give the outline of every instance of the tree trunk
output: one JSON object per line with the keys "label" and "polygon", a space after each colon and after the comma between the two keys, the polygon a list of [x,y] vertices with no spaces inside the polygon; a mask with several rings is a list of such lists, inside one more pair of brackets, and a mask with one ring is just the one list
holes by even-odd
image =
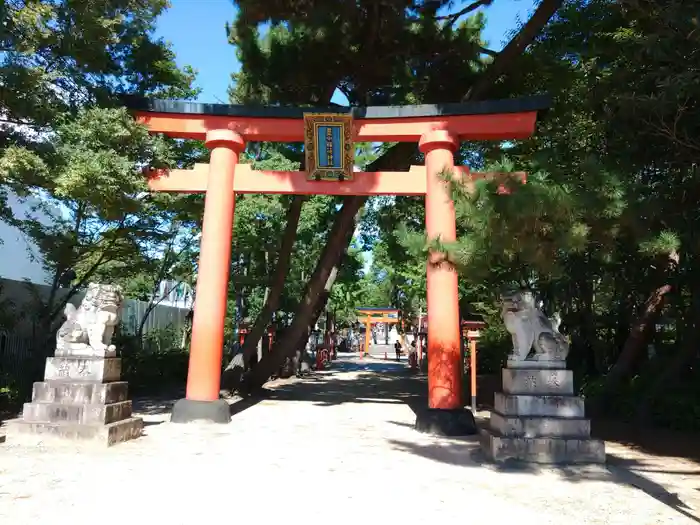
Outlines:
{"label": "tree trunk", "polygon": [[[291,325],[286,328],[283,334],[270,352],[264,356],[254,372],[248,378],[249,388],[255,389],[263,385],[271,375],[277,371],[287,357],[292,357],[300,342],[306,333],[315,313],[318,299],[325,286],[332,271],[348,248],[354,232],[357,214],[368,198],[361,196],[351,196],[344,199],[343,207],[338,214],[321,257],[307,283],[304,295],[294,314]],[[417,145],[412,143],[398,143],[367,167],[367,171],[381,171],[391,168],[397,170],[408,170],[417,153]]]}
{"label": "tree trunk", "polygon": [[249,387],[254,389],[262,386],[273,373],[277,371],[287,357],[292,357],[299,343],[306,333],[316,311],[316,308],[334,267],[338,265],[350,242],[355,225],[356,216],[366,200],[366,197],[359,196],[345,197],[343,206],[338,214],[318,263],[306,286],[304,295],[295,312],[292,324],[286,329],[283,335],[270,352],[265,355],[249,378]]}
{"label": "tree trunk", "polygon": [[674,252],[668,256],[664,270],[664,277],[667,282],[655,288],[645,302],[644,306],[631,324],[628,336],[623,346],[622,350],[615,363],[606,376],[601,395],[591,408],[594,413],[602,413],[607,398],[621,382],[631,376],[640,357],[643,353],[650,333],[663,310],[667,297],[673,288],[668,282],[670,277],[669,273],[677,267],[678,259],[678,254]]}
{"label": "tree trunk", "polygon": [[520,30],[508,43],[502,51],[497,54],[493,62],[471,87],[462,100],[474,100],[483,97],[493,85],[511,66],[513,62],[535,39],[563,3],[563,0],[542,0],[538,7],[527,22]]}
{"label": "tree trunk", "polygon": [[[660,372],[641,400],[638,406],[636,416],[638,423],[645,424],[650,424],[651,404],[663,390],[675,381],[680,379],[681,372],[697,355],[700,342],[700,283],[691,275],[689,310],[686,315],[686,335],[683,339],[679,349],[664,368]],[[690,261],[683,261],[686,265]]]}
{"label": "tree trunk", "polygon": [[630,376],[639,357],[643,352],[650,333],[663,308],[667,295],[671,292],[672,288],[670,284],[665,284],[652,291],[640,313],[631,325],[628,336],[615,364],[609,372],[606,378],[606,383],[612,383],[616,384],[621,380]]}
{"label": "tree trunk", "polygon": [[296,238],[297,229],[304,200],[303,196],[295,195],[289,206],[286,217],[286,224],[279,252],[275,273],[262,309],[257,318],[255,323],[246,337],[241,352],[243,359],[232,359],[225,369],[222,378],[222,390],[234,390],[239,387],[242,370],[237,370],[241,365],[249,362],[258,347],[258,343],[261,339],[275,312],[278,308],[284,287],[285,280],[289,270],[293,248]]}
{"label": "tree trunk", "polygon": [[315,326],[324,310],[330,297],[331,290],[337,278],[338,272],[338,266],[343,262],[343,258],[347,252],[345,249],[337,265],[333,267],[322,293],[319,297],[316,306],[316,310],[310,327]]}
{"label": "tree trunk", "polygon": [[[317,301],[314,314],[305,334],[297,341],[295,355],[293,362],[294,372],[298,375],[302,372],[301,367],[305,357],[306,345],[311,334],[322,312],[325,307],[330,296],[330,291],[336,280],[339,267],[335,266],[332,270],[324,288]],[[339,263],[341,265],[342,259]]]}
{"label": "tree trunk", "polygon": [[[665,304],[668,295],[672,290],[672,285],[667,282],[655,288],[647,299],[641,311],[630,326],[630,331],[616,362],[609,372],[606,377],[606,388],[611,388],[617,385],[622,380],[630,375],[640,355],[644,350],[649,334],[660,315]],[[664,270],[664,280],[668,281],[670,272],[678,265],[678,254],[674,252],[668,256]]]}
{"label": "tree trunk", "polygon": [[[311,330],[316,325],[328,302],[331,290],[336,280],[338,273],[338,266],[335,266],[332,270],[323,291],[318,298],[315,308],[315,312],[310,325]],[[338,265],[342,264],[346,251],[344,251],[338,263]]]}

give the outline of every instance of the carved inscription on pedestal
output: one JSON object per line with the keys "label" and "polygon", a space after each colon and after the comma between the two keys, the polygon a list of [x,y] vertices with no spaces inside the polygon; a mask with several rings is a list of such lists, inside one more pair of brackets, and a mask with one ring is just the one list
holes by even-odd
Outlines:
{"label": "carved inscription on pedestal", "polygon": [[57,370],[57,375],[62,378],[69,378],[70,376],[70,366],[68,362],[61,362]]}
{"label": "carved inscription on pedestal", "polygon": [[536,376],[532,375],[529,375],[525,380],[525,385],[526,389],[531,390],[535,390],[537,386],[537,380]]}
{"label": "carved inscription on pedestal", "polygon": [[551,373],[547,378],[546,383],[549,387],[556,388],[560,388],[561,386],[561,381],[559,375],[556,373]]}

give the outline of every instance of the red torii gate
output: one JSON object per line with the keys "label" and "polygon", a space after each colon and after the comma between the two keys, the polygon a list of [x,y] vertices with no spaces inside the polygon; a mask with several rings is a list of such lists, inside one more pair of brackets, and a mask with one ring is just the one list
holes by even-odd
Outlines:
{"label": "red torii gate", "polygon": [[[527,138],[534,132],[538,111],[548,108],[549,97],[536,97],[456,104],[350,108],[331,107],[319,108],[226,105],[140,99],[132,99],[128,104],[138,121],[146,125],[152,133],[162,133],[175,138],[204,140],[211,153],[209,164],[197,164],[193,169],[152,172],[149,184],[152,191],[185,192],[206,192],[186,397],[173,406],[172,421],[183,422],[195,419],[229,422],[228,404],[219,399],[221,367],[235,200],[235,193],[354,195],[425,195],[427,236],[448,242],[456,239],[455,212],[447,184],[439,174],[449,169],[467,185],[478,179],[500,175],[489,173],[471,173],[468,167],[454,165],[454,154],[461,141]],[[445,265],[427,265],[427,301],[429,370],[428,377],[430,421],[443,421],[463,410],[460,349],[460,326],[457,273]],[[344,157],[329,175],[337,180],[318,180],[325,157],[313,155],[308,140],[316,128],[309,127],[309,115],[335,122],[341,129],[339,147],[351,150],[352,142],[418,142],[420,151],[425,155],[425,166],[412,166],[408,172],[354,173]],[[257,171],[238,161],[247,141],[303,142],[307,138],[307,172]],[[327,123],[317,144],[321,150],[321,140],[328,148],[328,168],[331,168],[333,136]]]}

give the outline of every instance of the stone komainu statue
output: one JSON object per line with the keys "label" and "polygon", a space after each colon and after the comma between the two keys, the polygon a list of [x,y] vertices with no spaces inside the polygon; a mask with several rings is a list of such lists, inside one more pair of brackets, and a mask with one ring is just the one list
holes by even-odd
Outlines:
{"label": "stone komainu statue", "polygon": [[558,330],[560,320],[558,316],[550,320],[536,307],[533,292],[520,290],[502,295],[502,318],[507,329],[512,336],[513,348],[509,360],[514,362],[526,360],[531,350],[535,352],[531,360],[538,361],[565,361],[569,351],[569,344],[567,340]]}
{"label": "stone komainu statue", "polygon": [[111,342],[115,327],[119,322],[123,300],[122,290],[117,286],[90,283],[86,293],[80,305],[77,309],[70,303],[66,305],[64,312],[67,319],[59,329],[57,335],[57,354],[86,356],[95,355],[103,356],[107,353],[113,353],[115,349]]}

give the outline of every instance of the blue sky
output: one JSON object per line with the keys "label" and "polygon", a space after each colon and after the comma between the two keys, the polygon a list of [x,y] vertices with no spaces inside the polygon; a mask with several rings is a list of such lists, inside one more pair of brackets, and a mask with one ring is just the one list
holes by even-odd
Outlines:
{"label": "blue sky", "polygon": [[[225,30],[225,22],[234,20],[235,10],[232,0],[171,0],[172,7],[158,20],[157,34],[172,44],[179,65],[190,65],[198,71],[197,86],[203,89],[199,101],[228,103],[227,89],[231,82],[230,74],[238,69],[234,48],[228,43]],[[494,0],[492,6],[483,9],[488,19],[484,37],[488,42],[491,49],[500,50],[507,40],[507,33],[518,26],[518,20],[526,20],[533,7],[534,0]],[[467,2],[456,2],[455,11],[463,4]],[[341,104],[341,100],[333,100]]]}

